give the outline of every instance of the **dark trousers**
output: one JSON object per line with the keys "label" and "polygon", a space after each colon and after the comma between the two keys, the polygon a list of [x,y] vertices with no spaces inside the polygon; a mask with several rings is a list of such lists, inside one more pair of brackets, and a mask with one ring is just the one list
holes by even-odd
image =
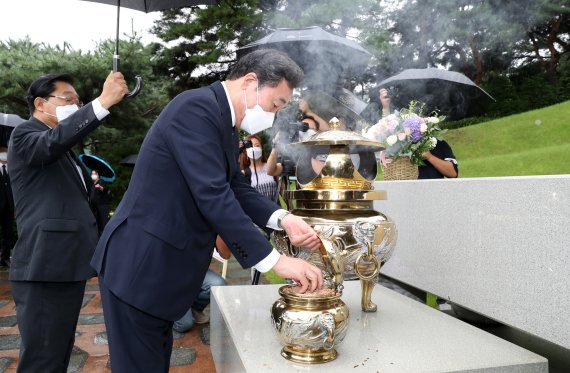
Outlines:
{"label": "dark trousers", "polygon": [[66,373],[74,343],[76,326],[82,303],[86,282],[42,282],[12,281],[11,286],[16,308],[17,320],[21,338],[19,361],[17,371],[19,373]]}
{"label": "dark trousers", "polygon": [[111,368],[113,373],[168,373],[173,342],[172,329],[173,322],[157,318],[134,307],[124,302],[113,294],[100,279],[99,283],[110,353]]}
{"label": "dark trousers", "polygon": [[0,211],[0,225],[2,232],[2,238],[0,242],[1,246],[0,253],[0,261],[9,261],[12,248],[14,244],[14,217],[13,212],[7,208],[3,211]]}

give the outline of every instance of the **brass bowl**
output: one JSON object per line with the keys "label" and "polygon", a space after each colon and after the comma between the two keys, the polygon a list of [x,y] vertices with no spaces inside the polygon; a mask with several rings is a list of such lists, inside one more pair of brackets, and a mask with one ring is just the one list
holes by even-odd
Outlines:
{"label": "brass bowl", "polygon": [[284,285],[279,290],[280,298],[273,305],[271,309],[272,323],[282,346],[281,355],[288,360],[300,363],[315,364],[323,363],[334,360],[338,354],[335,348],[344,338],[348,329],[349,313],[347,305],[340,298],[343,292],[332,289],[326,289],[328,294],[298,294],[293,291],[292,285]]}

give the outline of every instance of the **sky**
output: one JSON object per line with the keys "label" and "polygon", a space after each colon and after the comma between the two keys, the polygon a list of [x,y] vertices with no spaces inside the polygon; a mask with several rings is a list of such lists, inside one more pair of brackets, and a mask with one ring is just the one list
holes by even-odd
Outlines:
{"label": "sky", "polygon": [[[6,41],[10,39],[19,40],[29,36],[33,42],[39,43],[44,42],[53,46],[58,45],[63,46],[64,41],[68,42],[75,50],[90,51],[94,50],[96,42],[110,38],[114,40],[116,35],[116,6],[87,1],[76,0],[0,0],[0,41]],[[121,7],[120,18],[120,38],[126,40],[125,33],[130,35],[132,29],[143,37],[141,41],[145,44],[158,40],[147,31],[153,26],[153,21],[159,18],[160,12],[146,13]]]}

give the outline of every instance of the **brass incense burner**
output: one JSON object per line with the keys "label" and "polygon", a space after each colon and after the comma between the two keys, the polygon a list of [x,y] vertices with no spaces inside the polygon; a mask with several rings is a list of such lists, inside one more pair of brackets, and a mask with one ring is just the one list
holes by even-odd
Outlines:
{"label": "brass incense burner", "polygon": [[384,149],[383,144],[365,138],[354,132],[342,130],[334,117],[331,121],[332,130],[318,133],[305,141],[288,145],[297,151],[296,177],[301,189],[285,191],[285,198],[297,204],[291,211],[301,217],[317,232],[322,242],[320,252],[293,246],[283,231],[275,231],[272,235],[273,242],[281,253],[310,261],[323,270],[325,294],[328,289],[333,295],[296,294],[284,291],[291,286],[287,285],[280,289],[281,298],[272,307],[273,324],[284,347],[281,354],[289,360],[314,364],[329,361],[336,357],[334,346],[343,340],[349,319],[348,309],[341,299],[343,280],[360,279],[362,291],[361,306],[363,312],[376,312],[377,306],[371,301],[371,294],[382,265],[390,258],[397,239],[396,226],[390,218],[373,208],[373,200],[386,200],[386,191],[372,190],[377,171],[375,152]]}

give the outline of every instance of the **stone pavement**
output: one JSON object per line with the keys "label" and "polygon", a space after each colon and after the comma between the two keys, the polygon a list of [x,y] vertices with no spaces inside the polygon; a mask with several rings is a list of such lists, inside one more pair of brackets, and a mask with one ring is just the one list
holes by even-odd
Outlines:
{"label": "stone pavement", "polygon": [[[70,363],[68,373],[110,373],[108,348],[97,278],[88,281],[77,328],[75,344]],[[209,345],[209,323],[195,326],[187,333],[183,334],[174,332],[174,339],[170,373],[205,373],[216,372]],[[15,307],[11,294],[10,283],[8,279],[8,270],[0,268],[0,373],[15,373],[17,365],[20,339],[15,314]],[[250,271],[242,269],[233,257],[228,263],[226,279],[230,285],[247,285],[251,283]],[[211,268],[221,273],[222,266],[220,262],[212,260]],[[261,283],[266,283],[262,276]]]}

